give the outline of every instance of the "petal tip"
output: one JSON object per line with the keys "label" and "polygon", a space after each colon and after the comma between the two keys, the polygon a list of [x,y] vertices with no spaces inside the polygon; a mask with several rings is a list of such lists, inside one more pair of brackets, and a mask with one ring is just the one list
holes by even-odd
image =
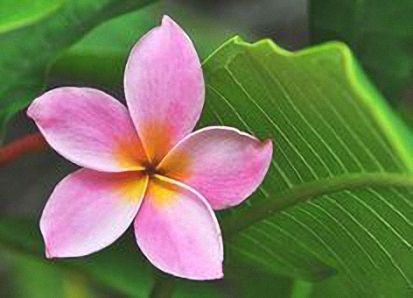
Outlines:
{"label": "petal tip", "polygon": [[257,186],[257,187],[261,184],[263,179],[264,179],[268,172],[272,161],[273,155],[273,143],[271,139],[266,139],[266,140],[262,142],[262,149],[261,160],[263,164],[263,169],[262,167],[263,172],[263,176],[260,182]]}
{"label": "petal tip", "polygon": [[190,42],[192,45],[192,42],[190,38],[182,27],[173,19],[169,16],[167,15],[163,15],[160,28],[163,28],[167,30],[172,30],[173,34],[179,34],[185,36]]}
{"label": "petal tip", "polygon": [[55,257],[46,246],[45,251],[45,257],[48,259],[54,259]]}
{"label": "petal tip", "polygon": [[267,139],[263,141],[259,141],[258,150],[261,153],[259,153],[261,156],[261,160],[266,160],[267,163],[270,163],[272,159],[273,153],[273,143],[272,139]]}
{"label": "petal tip", "polygon": [[52,251],[49,244],[45,241],[46,242],[45,247],[45,257],[50,260],[53,259],[57,258],[58,256],[54,253]]}
{"label": "petal tip", "polygon": [[177,277],[191,280],[206,281],[218,280],[223,278],[224,276],[222,263],[219,267],[214,270],[211,270],[206,272],[194,274],[185,274],[166,272],[173,275]]}
{"label": "petal tip", "polygon": [[224,274],[222,270],[221,271],[218,275],[217,275],[215,279],[223,279],[224,278]]}
{"label": "petal tip", "polygon": [[26,111],[26,113],[27,117],[32,118],[30,119],[36,120],[37,110],[37,99],[35,99],[29,106]]}
{"label": "petal tip", "polygon": [[161,25],[177,25],[175,21],[170,17],[167,15],[163,15],[161,23]]}
{"label": "petal tip", "polygon": [[272,139],[267,139],[262,142],[263,146],[264,149],[269,152],[271,156],[272,155],[273,149],[273,143]]}
{"label": "petal tip", "polygon": [[221,263],[218,270],[216,272],[212,277],[211,275],[211,280],[215,280],[222,279],[224,277],[223,266],[222,261]]}
{"label": "petal tip", "polygon": [[215,280],[222,279],[224,276],[223,267],[222,262],[217,269],[207,273],[201,277],[196,278],[194,279],[202,280],[206,280],[204,281],[211,280]]}

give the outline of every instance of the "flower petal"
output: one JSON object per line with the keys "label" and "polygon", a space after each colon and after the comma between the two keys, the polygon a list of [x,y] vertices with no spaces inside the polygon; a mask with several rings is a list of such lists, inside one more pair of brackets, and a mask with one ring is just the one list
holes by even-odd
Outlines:
{"label": "flower petal", "polygon": [[159,166],[161,172],[167,176],[180,181],[192,187],[204,195],[214,209],[222,209],[239,204],[255,191],[263,180],[271,162],[272,152],[272,144],[270,140],[262,142],[252,136],[229,127],[207,127],[189,135],[180,142],[166,156]]}
{"label": "flower petal", "polygon": [[147,186],[148,178],[136,172],[132,173],[103,173],[85,169],[81,169],[67,176],[57,185],[45,207],[40,222],[40,226],[46,247],[46,254],[47,258],[60,257],[72,257],[83,256],[97,251],[112,243],[123,234],[133,221],[137,213]]}
{"label": "flower petal", "polygon": [[81,166],[101,171],[116,172],[141,169],[146,158],[135,129],[125,106],[109,95],[95,89],[71,87],[64,87],[51,90],[38,98],[30,105],[27,114],[33,119],[48,142],[56,151],[71,161]]}
{"label": "flower petal", "polygon": [[200,62],[195,49],[190,39],[180,27],[169,17],[164,16],[161,25],[147,33],[135,46],[132,50],[126,67],[124,80],[126,99],[132,118],[140,136],[143,144],[151,160],[155,163],[160,160],[173,145],[187,134],[193,130],[202,110],[204,99],[204,81]]}
{"label": "flower petal", "polygon": [[135,232],[138,245],[144,254],[156,267],[170,274],[180,277],[199,280],[217,279],[222,277],[223,246],[220,229],[216,218],[211,208],[200,194],[183,185],[169,182],[155,178],[150,180],[147,194],[135,220]]}

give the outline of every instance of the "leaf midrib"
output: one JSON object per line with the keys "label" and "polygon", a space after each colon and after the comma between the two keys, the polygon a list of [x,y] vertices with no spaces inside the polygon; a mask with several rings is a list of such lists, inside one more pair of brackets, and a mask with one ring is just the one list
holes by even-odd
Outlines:
{"label": "leaf midrib", "polygon": [[327,178],[298,185],[277,195],[274,199],[255,205],[253,211],[249,208],[240,212],[237,216],[222,219],[222,227],[226,238],[231,238],[253,224],[272,216],[277,212],[290,208],[296,205],[321,196],[345,190],[352,190],[369,187],[402,187],[413,188],[413,175],[395,173],[354,173]]}

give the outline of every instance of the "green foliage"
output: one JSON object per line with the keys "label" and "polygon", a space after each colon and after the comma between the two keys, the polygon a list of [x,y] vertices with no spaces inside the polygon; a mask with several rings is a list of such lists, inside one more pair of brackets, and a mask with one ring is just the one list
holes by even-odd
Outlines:
{"label": "green foliage", "polygon": [[7,284],[11,293],[5,297],[20,297],[43,298],[48,297],[75,298],[82,298],[93,297],[91,292],[85,279],[74,274],[63,272],[51,263],[41,259],[23,255],[19,255],[7,253],[2,253],[9,266],[9,270],[12,280]]}
{"label": "green foliage", "polygon": [[150,0],[133,1],[129,0],[78,0],[66,1],[57,6],[49,3],[49,9],[39,14],[39,9],[28,9],[38,7],[45,7],[44,1],[33,3],[26,9],[21,9],[17,1],[2,2],[1,13],[9,16],[18,9],[22,13],[1,22],[0,43],[1,52],[0,59],[0,76],[2,80],[0,87],[0,130],[4,130],[6,123],[14,114],[26,106],[43,88],[45,72],[53,61],[69,46],[78,40],[88,31],[103,21],[132,9],[140,7],[152,1]]}
{"label": "green foliage", "polygon": [[28,26],[46,17],[51,14],[61,6],[63,5],[63,0],[39,0],[35,1],[29,0],[22,0],[18,1],[12,0],[2,0],[0,3],[0,34],[4,32],[15,30],[22,27]]}
{"label": "green foliage", "polygon": [[207,86],[206,116],[203,123],[235,126],[264,138],[272,138],[275,142],[275,153],[271,170],[259,192],[239,209],[228,212],[223,220],[228,262],[246,262],[273,272],[313,280],[333,274],[353,297],[406,297],[411,289],[413,277],[412,228],[413,161],[411,139],[403,125],[396,120],[384,101],[364,77],[347,47],[338,43],[332,43],[295,53],[286,52],[269,41],[262,41],[252,45],[235,38],[221,48],[204,63]]}
{"label": "green foliage", "polygon": [[316,43],[329,40],[339,40],[348,43],[359,59],[369,74],[388,98],[395,100],[399,99],[401,93],[413,79],[413,0],[397,0],[393,1],[383,0],[368,0],[364,1],[350,0],[337,1],[331,0],[311,0],[310,5],[310,20],[312,41]]}
{"label": "green foliage", "polygon": [[2,248],[11,253],[18,254],[36,259],[43,259],[44,263],[54,264],[54,266],[79,277],[90,278],[101,284],[130,295],[135,295],[138,293],[143,296],[148,296],[153,285],[152,272],[152,268],[143,259],[138,253],[136,245],[134,245],[134,239],[130,238],[118,242],[114,245],[104,251],[94,255],[84,258],[72,260],[46,261],[44,257],[43,247],[41,237],[36,223],[29,220],[19,220],[3,218],[0,221],[0,241]]}
{"label": "green foliage", "polygon": [[53,66],[51,70],[50,76],[65,80],[97,85],[102,88],[121,89],[123,82],[123,72],[129,52],[138,39],[151,29],[158,26],[166,9],[168,14],[184,28],[191,37],[197,47],[198,53],[202,58],[208,55],[226,40],[235,34],[231,31],[203,16],[191,11],[183,10],[180,6],[175,4],[169,6],[164,3],[159,3],[114,19],[104,23],[93,30],[78,43],[63,54]]}

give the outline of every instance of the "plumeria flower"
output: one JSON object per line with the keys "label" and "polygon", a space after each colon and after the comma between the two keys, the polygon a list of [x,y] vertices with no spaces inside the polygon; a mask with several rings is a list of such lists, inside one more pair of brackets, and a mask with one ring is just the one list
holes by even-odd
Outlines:
{"label": "plumeria flower", "polygon": [[132,49],[126,67],[124,81],[125,95],[128,109],[113,97],[99,90],[87,88],[64,87],[51,90],[37,98],[28,109],[28,116],[32,118],[47,141],[58,153],[82,168],[67,176],[56,186],[45,207],[40,222],[40,227],[46,247],[46,257],[51,258],[80,257],[97,251],[115,242],[133,222],[137,244],[148,260],[160,270],[179,277],[201,280],[217,279],[223,277],[223,245],[220,228],[213,211],[223,209],[240,204],[259,186],[268,170],[272,154],[272,141],[261,142],[254,137],[230,127],[211,126],[192,132],[200,116],[204,101],[204,81],[200,62],[192,42],[182,29],[170,18],[165,15],[161,25],[147,33]]}

